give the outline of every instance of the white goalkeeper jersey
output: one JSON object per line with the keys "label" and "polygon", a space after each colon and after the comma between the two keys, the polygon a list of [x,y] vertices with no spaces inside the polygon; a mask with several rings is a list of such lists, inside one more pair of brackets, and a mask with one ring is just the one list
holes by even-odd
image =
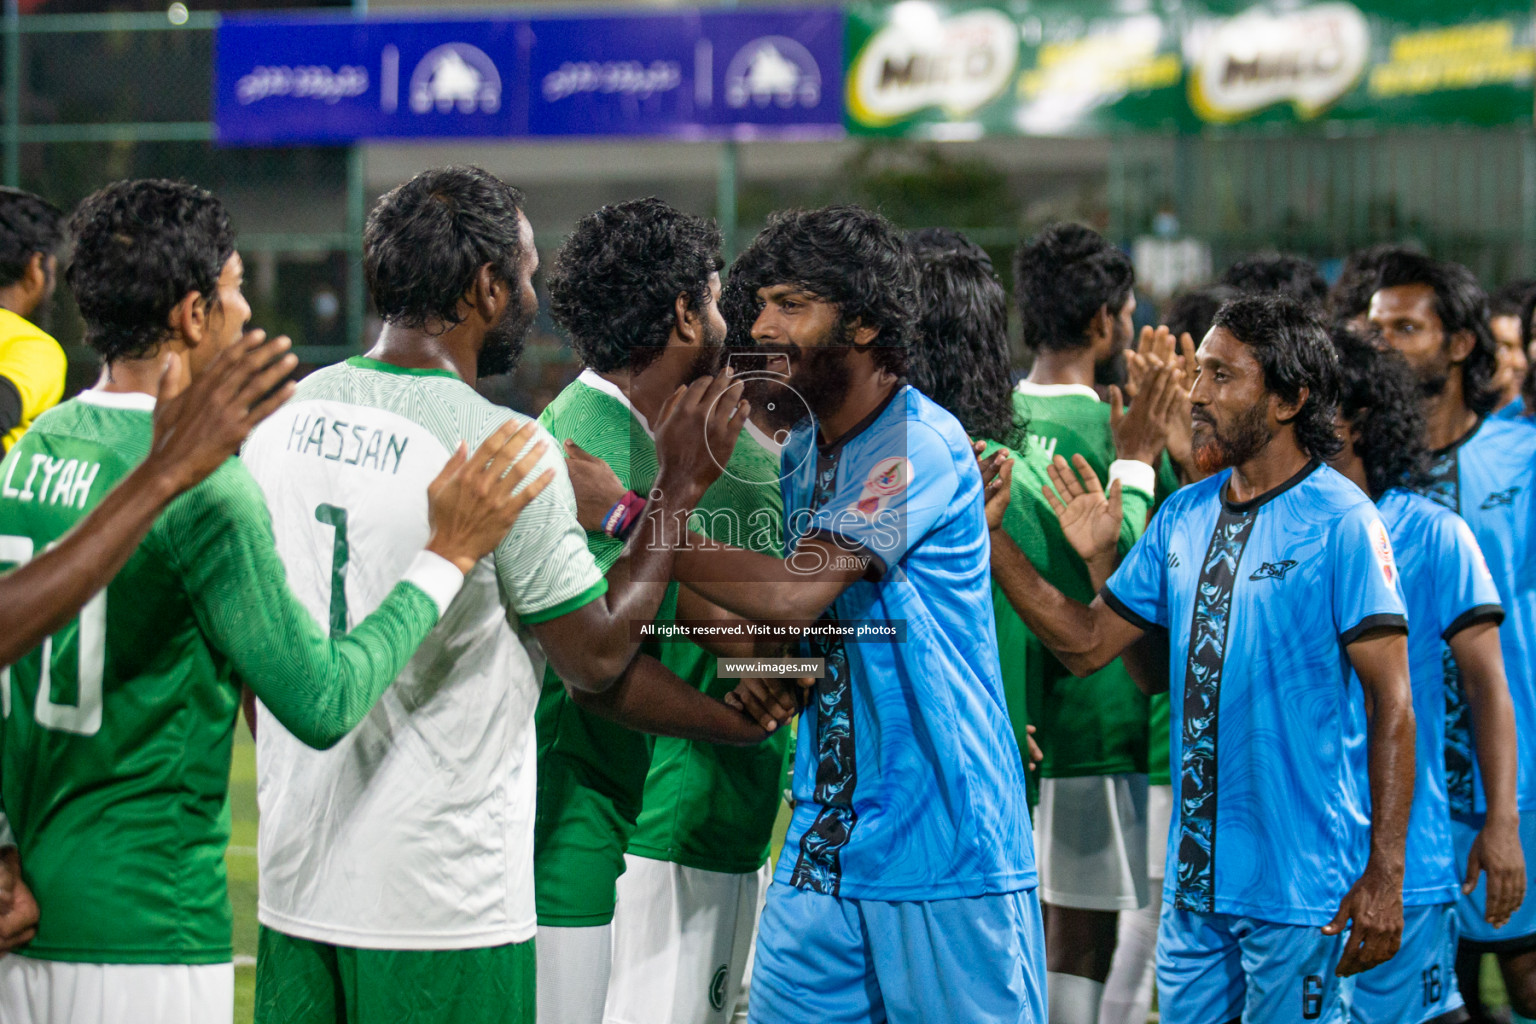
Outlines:
{"label": "white goalkeeper jersey", "polygon": [[[461,949],[526,941],[536,931],[532,859],[536,760],[533,720],[545,659],[526,627],[567,613],[602,595],[607,589],[576,519],[574,497],[558,449],[541,427],[556,478],[523,512],[503,543],[472,570],[460,592],[399,677],[359,726],[328,751],[304,746],[263,708],[258,712],[260,923],[291,936],[353,947],[387,949]],[[426,490],[461,438],[473,448],[515,413],[487,402],[450,372],[402,369],[360,356],[301,381],[295,397],[253,433],[241,456],[265,493],[290,587],[322,626],[342,633],[378,605],[429,537]]]}

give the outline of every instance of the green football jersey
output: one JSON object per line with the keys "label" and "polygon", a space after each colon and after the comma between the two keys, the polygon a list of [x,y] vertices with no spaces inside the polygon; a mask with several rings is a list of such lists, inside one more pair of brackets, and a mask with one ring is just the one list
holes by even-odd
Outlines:
{"label": "green football jersey", "polygon": [[1171,785],[1171,772],[1170,699],[1167,693],[1152,695],[1149,701],[1148,775],[1150,785]]}
{"label": "green football jersey", "polygon": [[[577,706],[551,669],[545,675],[536,715],[539,772],[535,862],[558,821],[591,820],[601,830],[618,829],[619,836],[594,836],[592,841],[625,846],[639,812],[646,774],[650,767],[653,738],[593,714]],[[538,420],[558,442],[569,439],[611,467],[624,487],[645,495],[651,488],[658,470],[653,440],[617,388],[588,370],[566,388],[544,409]],[[599,532],[587,532],[587,543],[600,571],[606,574],[622,553],[624,542]],[[658,611],[657,622],[674,618],[677,591],[673,584]],[[597,816],[575,815],[576,805],[590,802],[606,804]],[[649,641],[642,645],[642,652],[661,658],[660,645]]]}
{"label": "green football jersey", "polygon": [[[1036,739],[1046,756],[1040,770],[1044,777],[1072,777],[1148,771],[1148,701],[1118,660],[1084,679],[1076,679],[1057,662],[1052,664],[1043,691]],[[1031,443],[1043,457],[1082,455],[1106,485],[1115,453],[1111,432],[1109,407],[1089,387],[1034,385],[1026,381],[1014,393],[1015,410],[1027,420]],[[1122,487],[1124,517],[1119,550],[1123,555],[1143,532],[1153,505],[1153,496],[1137,488]],[[1084,564],[1071,552],[1075,570],[1046,578],[1070,597],[1088,603],[1095,595]],[[1158,490],[1178,484],[1165,457],[1158,480]]]}
{"label": "green football jersey", "polygon": [[[657,737],[636,831],[628,847],[632,854],[712,871],[738,874],[757,870],[768,858],[771,834],[781,800],[783,774],[790,746],[790,730],[782,729],[757,747],[741,748]],[[776,445],[750,428],[742,432],[721,478],[707,491],[690,521],[694,528],[716,541],[782,557],[783,500],[779,484],[780,463]],[[662,662],[673,672],[710,695],[722,699],[740,681],[716,678],[716,657],[690,641],[680,640],[662,644]]]}
{"label": "green football jersey", "polygon": [[[379,608],[348,635],[330,640],[288,590],[262,493],[239,459],[232,459],[169,506],[112,582],[72,622],[0,676],[0,808],[13,827],[25,878],[41,907],[38,934],[22,953],[42,959],[104,963],[217,963],[231,960],[231,922],[224,859],[229,832],[228,776],[242,680],[290,730],[311,744],[333,743],[364,716],[437,621],[445,587],[402,581]],[[150,395],[89,392],[40,417],[0,466],[0,571],[25,561],[76,525],[149,451],[152,435]]]}
{"label": "green football jersey", "polygon": [[[1018,615],[999,585],[992,583],[994,615],[1005,698],[1019,751],[1025,760],[1026,795],[1032,809],[1038,802],[1039,772],[1029,766],[1027,726],[1041,721],[1046,683],[1059,664]],[[1043,495],[1042,488],[1049,483],[1044,457],[1032,448],[1022,453],[1007,448],[1013,457],[1010,502],[1003,519],[1003,529],[1042,575],[1053,582],[1075,572],[1086,582],[1086,568],[1063,537],[1058,520]],[[1006,447],[998,442],[986,440],[983,459]]]}

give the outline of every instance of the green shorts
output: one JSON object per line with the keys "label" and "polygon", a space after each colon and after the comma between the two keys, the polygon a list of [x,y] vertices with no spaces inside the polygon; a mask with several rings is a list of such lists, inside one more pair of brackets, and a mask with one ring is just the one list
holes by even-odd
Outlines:
{"label": "green shorts", "polygon": [[534,873],[538,923],[545,927],[594,927],[611,923],[616,902],[616,881],[625,869],[624,854],[635,831],[638,808],[629,809],[594,785],[583,770],[564,759],[548,757],[539,763],[538,796],[534,842]]}
{"label": "green shorts", "polygon": [[536,959],[534,941],[484,948],[436,951],[403,951],[359,949],[295,938],[263,926],[259,930],[254,1019],[257,1024],[534,1024]]}

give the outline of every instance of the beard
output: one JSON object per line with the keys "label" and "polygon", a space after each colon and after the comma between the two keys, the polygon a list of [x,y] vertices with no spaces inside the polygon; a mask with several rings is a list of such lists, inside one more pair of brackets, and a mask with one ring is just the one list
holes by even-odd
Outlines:
{"label": "beard", "polygon": [[711,325],[707,319],[704,324],[704,333],[698,353],[687,377],[687,383],[704,376],[717,374],[722,369],[726,353],[725,345],[726,331],[722,330],[716,333]]}
{"label": "beard", "polygon": [[1124,387],[1128,378],[1127,356],[1124,349],[1120,349],[1108,359],[1095,365],[1094,370],[1094,383],[1102,389],[1112,385]]}
{"label": "beard", "polygon": [[851,373],[847,364],[847,358],[853,346],[851,325],[841,325],[831,329],[822,344],[803,350],[798,367],[792,372],[788,386],[798,393],[817,420],[826,420],[838,412],[846,399],[851,385]]}
{"label": "beard", "polygon": [[510,373],[514,370],[527,342],[537,310],[536,304],[530,308],[520,306],[508,309],[497,323],[485,335],[482,347],[477,356],[477,375],[482,378]]}
{"label": "beard", "polygon": [[1199,469],[1208,475],[1228,467],[1239,465],[1254,458],[1274,436],[1266,421],[1266,409],[1261,405],[1255,405],[1236,417],[1227,431],[1223,432],[1212,422],[1200,420],[1196,423],[1205,426],[1210,435],[1204,438],[1195,436],[1192,455]]}
{"label": "beard", "polygon": [[1419,380],[1419,387],[1421,395],[1425,398],[1437,398],[1444,394],[1449,382],[1450,376],[1448,372],[1431,372],[1420,373]]}

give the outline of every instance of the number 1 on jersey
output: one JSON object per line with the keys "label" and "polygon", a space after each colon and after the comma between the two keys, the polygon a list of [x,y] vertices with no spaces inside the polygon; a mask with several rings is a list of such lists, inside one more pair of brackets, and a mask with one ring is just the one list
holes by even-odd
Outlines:
{"label": "number 1 on jersey", "polygon": [[345,571],[350,556],[347,535],[347,512],[344,508],[328,504],[320,504],[315,511],[315,519],[321,523],[333,527],[334,532],[330,606],[329,607],[330,636],[337,639],[348,632],[348,621],[345,585]]}

